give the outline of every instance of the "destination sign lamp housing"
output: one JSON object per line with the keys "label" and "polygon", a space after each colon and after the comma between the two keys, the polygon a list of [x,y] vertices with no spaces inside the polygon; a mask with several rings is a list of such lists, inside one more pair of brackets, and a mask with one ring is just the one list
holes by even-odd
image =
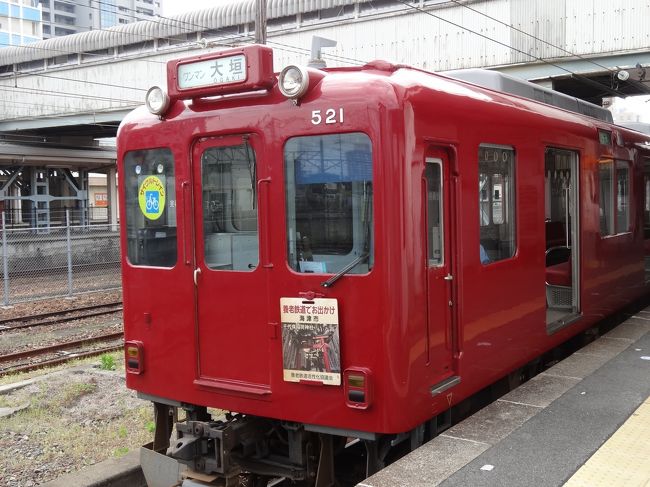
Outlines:
{"label": "destination sign lamp housing", "polygon": [[273,69],[273,54],[271,48],[260,45],[251,45],[238,48],[186,58],[169,61],[167,65],[167,95],[160,87],[152,87],[147,94],[147,107],[151,113],[161,116],[178,100],[198,99],[230,94],[253,92],[273,87],[276,81]]}

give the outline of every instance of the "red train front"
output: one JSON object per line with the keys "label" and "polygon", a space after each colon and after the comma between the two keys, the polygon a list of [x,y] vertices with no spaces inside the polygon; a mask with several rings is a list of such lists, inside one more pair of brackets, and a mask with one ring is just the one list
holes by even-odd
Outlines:
{"label": "red train front", "polygon": [[[421,441],[432,419],[474,392],[579,331],[644,291],[642,186],[639,182],[644,138],[596,120],[408,68],[376,63],[357,69],[320,70],[291,67],[274,76],[271,50],[260,45],[168,63],[168,98],[161,89],[150,91],[149,110],[137,109],[123,121],[118,138],[121,204],[127,384],[164,411],[167,406],[183,407],[188,415],[168,453],[197,471],[220,476],[232,484],[242,471],[262,481],[275,475],[327,486],[337,446],[350,436],[365,440],[370,472],[383,462],[382,439]],[[545,176],[549,163],[572,178],[559,238],[571,250],[568,303],[558,307],[549,301],[545,257],[553,221]],[[611,201],[628,201],[612,218],[628,218],[608,239],[602,238],[602,188],[594,180],[604,159],[612,161],[617,185]],[[617,161],[625,161],[627,189],[622,195]],[[165,443],[167,417],[159,419],[159,446]],[[220,420],[208,407],[232,412]],[[611,134],[609,145],[598,133]]]}

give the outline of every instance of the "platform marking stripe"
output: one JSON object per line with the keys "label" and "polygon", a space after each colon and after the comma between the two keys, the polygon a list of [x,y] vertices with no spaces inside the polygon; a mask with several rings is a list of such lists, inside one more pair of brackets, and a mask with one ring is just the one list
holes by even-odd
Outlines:
{"label": "platform marking stripe", "polygon": [[574,475],[570,478],[564,487],[612,487],[643,486],[650,485],[650,430],[650,396],[628,419]]}
{"label": "platform marking stripe", "polygon": [[481,445],[492,446],[487,443],[470,439],[466,438],[458,437],[443,433],[443,434],[438,435],[438,436],[447,438],[469,442],[479,445]]}
{"label": "platform marking stripe", "polygon": [[517,405],[521,405],[530,407],[534,407],[540,409],[544,409],[544,407],[542,406],[537,405],[533,404],[520,402],[503,399],[499,399],[496,401],[503,402]]}

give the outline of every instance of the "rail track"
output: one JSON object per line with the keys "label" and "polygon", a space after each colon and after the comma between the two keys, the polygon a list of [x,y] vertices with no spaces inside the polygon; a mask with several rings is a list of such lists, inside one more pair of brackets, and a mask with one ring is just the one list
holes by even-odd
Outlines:
{"label": "rail track", "polygon": [[17,317],[0,320],[0,333],[19,329],[50,325],[68,322],[91,317],[100,316],[117,312],[122,311],[122,301],[93,305],[64,310]]}
{"label": "rail track", "polygon": [[[61,364],[74,359],[94,356],[122,349],[123,345],[123,332],[115,332],[102,335],[28,350],[0,356],[0,377],[10,374],[29,371],[37,369]],[[98,348],[95,346],[107,342],[109,344]]]}

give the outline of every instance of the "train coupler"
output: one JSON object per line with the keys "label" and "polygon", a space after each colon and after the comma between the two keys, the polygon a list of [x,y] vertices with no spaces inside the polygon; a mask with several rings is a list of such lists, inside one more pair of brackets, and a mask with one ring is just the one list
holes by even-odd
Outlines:
{"label": "train coupler", "polygon": [[269,477],[284,477],[295,481],[302,480],[314,475],[313,455],[310,455],[311,445],[302,425],[295,431],[277,422],[258,417],[239,415],[228,415],[224,421],[200,421],[190,420],[176,424],[177,439],[171,441],[167,455],[188,466],[192,471],[207,475],[215,475],[225,481],[225,485],[236,485],[236,478],[242,474],[253,474]]}

